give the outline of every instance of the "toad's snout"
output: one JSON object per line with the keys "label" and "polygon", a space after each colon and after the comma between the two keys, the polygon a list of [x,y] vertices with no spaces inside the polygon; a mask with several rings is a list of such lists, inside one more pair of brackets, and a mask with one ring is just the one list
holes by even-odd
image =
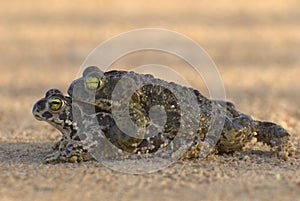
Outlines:
{"label": "toad's snout", "polygon": [[41,120],[43,119],[42,115],[44,110],[45,110],[46,106],[46,101],[42,99],[43,100],[40,100],[34,104],[32,111],[32,112],[34,116],[37,120]]}

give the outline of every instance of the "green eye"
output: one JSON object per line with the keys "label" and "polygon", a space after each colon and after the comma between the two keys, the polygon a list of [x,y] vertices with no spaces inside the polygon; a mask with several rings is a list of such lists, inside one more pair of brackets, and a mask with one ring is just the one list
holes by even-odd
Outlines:
{"label": "green eye", "polygon": [[53,98],[49,100],[50,109],[53,111],[57,111],[61,109],[64,105],[64,101],[63,101],[59,98],[55,97],[57,98]]}
{"label": "green eye", "polygon": [[100,78],[93,76],[89,76],[91,77],[87,77],[86,81],[86,85],[88,89],[94,90],[99,88],[101,85],[102,87],[103,81],[99,79]]}

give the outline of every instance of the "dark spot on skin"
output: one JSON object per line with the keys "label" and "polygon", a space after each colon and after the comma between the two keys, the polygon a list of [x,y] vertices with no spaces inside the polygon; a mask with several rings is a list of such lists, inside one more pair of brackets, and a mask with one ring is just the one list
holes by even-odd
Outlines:
{"label": "dark spot on skin", "polygon": [[44,100],[40,100],[42,101],[37,102],[35,106],[39,112],[40,111],[41,111],[45,109],[46,105],[46,101]]}
{"label": "dark spot on skin", "polygon": [[64,120],[68,119],[67,118],[67,117],[66,113],[62,113],[59,115],[59,119]]}
{"label": "dark spot on skin", "polygon": [[98,118],[98,122],[101,122],[101,125],[104,125],[106,127],[111,127],[115,125],[115,122],[111,117],[107,116],[103,116],[99,117],[97,116]]}
{"label": "dark spot on skin", "polygon": [[43,113],[42,116],[47,119],[51,118],[53,115],[49,112],[47,111]]}
{"label": "dark spot on skin", "polygon": [[[75,133],[73,135],[71,135],[71,139],[78,141],[82,140],[77,134],[75,137],[73,137],[75,135]],[[71,133],[72,134],[72,133]]]}

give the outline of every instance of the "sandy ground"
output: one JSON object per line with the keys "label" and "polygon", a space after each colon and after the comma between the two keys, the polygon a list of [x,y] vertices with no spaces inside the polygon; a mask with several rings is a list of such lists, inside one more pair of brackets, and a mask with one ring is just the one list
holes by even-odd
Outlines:
{"label": "sandy ground", "polygon": [[[160,27],[174,30],[186,35],[199,43],[206,49],[217,65],[225,85],[227,98],[235,103],[240,110],[258,119],[276,122],[282,125],[292,133],[291,139],[298,150],[300,142],[300,86],[299,82],[300,68],[300,14],[298,0],[278,1],[253,1],[249,2],[224,0],[216,1],[202,1],[197,3],[188,1],[156,2],[140,1],[133,3],[113,1],[102,2],[90,1],[78,1],[70,2],[52,1],[48,4],[43,1],[22,1],[11,0],[0,3],[0,103],[0,200],[110,200],[267,200],[280,200],[293,201],[300,200],[300,156],[296,155],[286,161],[279,160],[264,146],[260,144],[248,148],[256,151],[247,150],[237,154],[211,157],[204,161],[191,160],[178,162],[165,169],[154,173],[141,175],[129,175],[113,171],[96,162],[89,162],[78,164],[63,164],[51,165],[42,163],[42,158],[49,153],[54,142],[61,136],[55,129],[45,123],[36,121],[31,114],[31,109],[35,101],[42,96],[47,89],[57,87],[65,91],[70,83],[77,75],[79,67],[89,52],[101,42],[119,33],[137,28],[150,27]],[[190,75],[186,77],[194,87],[202,89],[196,76]],[[179,72],[184,73],[183,67]]]}

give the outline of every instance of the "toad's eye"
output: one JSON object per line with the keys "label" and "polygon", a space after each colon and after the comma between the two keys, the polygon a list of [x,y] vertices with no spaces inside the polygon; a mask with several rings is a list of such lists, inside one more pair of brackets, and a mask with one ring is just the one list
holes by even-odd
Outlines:
{"label": "toad's eye", "polygon": [[93,76],[89,76],[89,78],[88,76],[85,82],[87,88],[91,90],[94,90],[99,88],[103,85],[103,81],[97,77]]}
{"label": "toad's eye", "polygon": [[50,98],[49,103],[50,109],[53,111],[59,111],[64,105],[64,101],[57,97],[55,97],[51,99]]}

